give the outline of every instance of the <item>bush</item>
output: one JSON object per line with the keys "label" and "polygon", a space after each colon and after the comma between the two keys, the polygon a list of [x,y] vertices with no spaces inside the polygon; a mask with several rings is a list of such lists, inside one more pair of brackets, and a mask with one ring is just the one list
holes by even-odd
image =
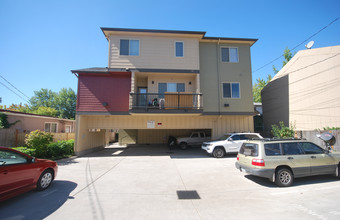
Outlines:
{"label": "bush", "polygon": [[26,147],[14,147],[13,149],[29,155],[33,157],[35,157],[35,149],[30,148]]}
{"label": "bush", "polygon": [[294,128],[292,125],[290,128],[286,126],[285,126],[283,121],[280,121],[279,123],[280,127],[276,125],[272,125],[272,135],[273,133],[274,137],[283,138],[294,137],[295,131],[294,133]]}
{"label": "bush", "polygon": [[74,140],[63,140],[58,142],[50,143],[47,147],[47,155],[45,155],[49,158],[61,158],[75,154],[73,149],[74,145]]}
{"label": "bush", "polygon": [[30,134],[26,135],[25,142],[26,146],[30,148],[35,149],[35,155],[38,157],[46,158],[47,154],[48,155],[47,151],[47,147],[53,140],[53,135],[43,131],[38,130],[30,132]]}

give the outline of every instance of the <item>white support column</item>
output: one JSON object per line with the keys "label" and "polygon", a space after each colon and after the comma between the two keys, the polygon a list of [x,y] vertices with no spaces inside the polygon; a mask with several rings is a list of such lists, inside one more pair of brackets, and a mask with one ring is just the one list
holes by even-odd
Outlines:
{"label": "white support column", "polygon": [[[131,71],[131,93],[135,93],[135,72],[133,71]],[[133,97],[135,96],[130,96],[129,103],[129,109],[132,109],[133,101]]]}
{"label": "white support column", "polygon": [[[196,74],[196,94],[200,94],[201,93],[200,88],[200,74]],[[199,95],[197,95],[197,108],[200,108],[201,106],[201,96]]]}

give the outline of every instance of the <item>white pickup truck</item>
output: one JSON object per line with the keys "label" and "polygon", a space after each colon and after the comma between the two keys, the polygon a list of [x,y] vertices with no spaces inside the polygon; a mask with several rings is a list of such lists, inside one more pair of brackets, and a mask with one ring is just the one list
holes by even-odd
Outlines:
{"label": "white pickup truck", "polygon": [[203,142],[210,141],[211,139],[210,135],[209,137],[205,132],[192,132],[190,136],[188,137],[178,137],[176,140],[177,145],[182,149],[184,150],[188,148],[188,146],[201,146]]}

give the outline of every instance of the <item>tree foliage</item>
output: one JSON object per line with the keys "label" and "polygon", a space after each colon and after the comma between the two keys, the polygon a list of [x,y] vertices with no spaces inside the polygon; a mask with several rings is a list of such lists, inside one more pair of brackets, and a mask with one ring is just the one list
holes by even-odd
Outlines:
{"label": "tree foliage", "polygon": [[272,133],[274,137],[283,138],[294,137],[295,131],[294,133],[294,128],[293,126],[289,127],[285,126],[283,121],[280,121],[279,123],[279,127],[278,125],[272,125]]}
{"label": "tree foliage", "polygon": [[258,78],[256,83],[253,86],[253,96],[254,102],[262,102],[261,93],[262,89],[269,83],[272,78],[271,74],[267,75],[267,79],[266,80],[259,78]]}
{"label": "tree foliage", "polygon": [[48,89],[42,89],[38,91],[34,91],[34,96],[30,98],[30,105],[24,104],[26,105],[18,104],[13,104],[7,108],[0,105],[0,108],[13,111],[43,115],[62,118],[73,119],[75,118],[76,108],[76,103],[77,97],[75,92],[70,88],[62,88],[58,93]]}
{"label": "tree foliage", "polygon": [[[256,102],[262,102],[261,93],[262,89],[271,81],[272,77],[269,73],[266,80],[264,79],[258,78],[256,83],[253,86],[253,101]],[[293,55],[287,46],[283,53],[284,59],[282,65],[283,68],[290,60],[293,56]],[[280,71],[273,65],[272,68],[273,68],[274,76]]]}

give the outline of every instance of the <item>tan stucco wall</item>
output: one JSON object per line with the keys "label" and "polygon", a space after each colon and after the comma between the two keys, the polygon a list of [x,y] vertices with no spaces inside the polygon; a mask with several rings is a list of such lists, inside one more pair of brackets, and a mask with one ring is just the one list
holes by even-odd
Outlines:
{"label": "tan stucco wall", "polygon": [[40,130],[44,131],[45,125],[45,123],[57,123],[57,132],[59,133],[63,133],[65,132],[65,128],[67,125],[71,126],[71,132],[75,132],[75,121],[65,120],[54,118],[39,116],[23,115],[19,115],[11,113],[7,114],[7,113],[4,114],[8,115],[8,119],[9,123],[13,123],[17,121],[20,121],[15,124],[15,125],[11,126],[12,129],[17,129],[22,132],[24,131],[28,132],[36,130]]}
{"label": "tan stucco wall", "polygon": [[[122,35],[117,34],[109,37],[109,68],[131,68],[166,69],[199,69],[199,39],[179,36],[158,36],[154,35],[144,36],[138,34]],[[132,39],[139,40],[140,49],[139,52],[139,56],[120,56],[120,39]],[[184,42],[184,57],[175,57],[175,41],[180,41]]]}
{"label": "tan stucco wall", "polygon": [[[204,102],[204,112],[253,112],[252,82],[250,52],[250,45],[244,44],[223,44],[200,42],[200,84],[202,94],[203,92]],[[223,98],[222,83],[226,83],[229,82],[240,82],[240,91],[241,99],[227,99]],[[220,47],[237,47],[239,55],[239,63],[222,63],[220,56]],[[224,104],[229,104],[229,107],[224,107]]]}
{"label": "tan stucco wall", "polygon": [[[212,129],[212,138],[216,138],[227,132],[253,132],[253,116],[244,116],[240,115],[230,116],[210,116],[188,115],[149,115],[105,116],[90,116],[82,115],[77,117],[77,125],[79,128],[76,134],[76,145],[75,150],[78,152],[105,145],[105,132],[91,133],[90,134],[89,129],[120,129],[119,137],[120,141],[124,136],[128,140],[134,140],[135,134],[139,135],[139,134],[143,135],[143,131],[136,131],[139,130],[146,130],[150,131],[155,130],[188,129]],[[156,126],[153,128],[147,128],[148,121],[153,121]],[[121,133],[122,130],[129,130],[130,133],[122,131],[126,133]],[[141,140],[145,140],[147,138],[143,136]],[[160,134],[164,137],[164,133]]]}

